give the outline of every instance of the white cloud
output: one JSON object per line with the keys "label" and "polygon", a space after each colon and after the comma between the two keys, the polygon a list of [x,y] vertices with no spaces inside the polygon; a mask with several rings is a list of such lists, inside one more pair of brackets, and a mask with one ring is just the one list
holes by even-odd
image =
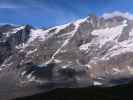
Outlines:
{"label": "white cloud", "polygon": [[0,8],[18,8],[20,6],[14,5],[16,4],[6,3],[1,3],[0,6]]}
{"label": "white cloud", "polygon": [[14,26],[18,26],[20,25],[9,23],[0,23],[0,27],[2,25],[10,25]]}
{"label": "white cloud", "polygon": [[132,14],[128,12],[125,12],[115,11],[111,13],[106,13],[101,16],[104,17],[106,19],[111,18],[115,16],[121,16],[128,19],[133,20],[133,14]]}

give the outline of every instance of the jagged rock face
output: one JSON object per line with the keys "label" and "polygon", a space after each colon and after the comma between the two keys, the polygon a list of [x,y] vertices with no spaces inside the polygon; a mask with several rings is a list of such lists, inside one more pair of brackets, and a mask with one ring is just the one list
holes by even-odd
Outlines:
{"label": "jagged rock face", "polygon": [[[46,30],[42,29],[35,29],[28,25],[26,26],[20,26],[16,27],[12,26],[8,26],[0,27],[0,81],[0,87],[3,87],[0,92],[7,91],[2,94],[0,94],[0,98],[12,98],[34,94],[43,91],[48,91],[55,88],[62,87],[73,87],[77,88],[80,87],[84,87],[96,85],[105,86],[112,86],[126,83],[133,79],[133,74],[133,38],[133,20],[130,20],[121,16],[117,16],[110,18],[106,19],[103,17],[90,16],[90,17],[76,21],[75,22],[60,26],[57,26]],[[8,93],[12,93],[8,97],[6,96]],[[6,85],[8,88],[7,90]]]}
{"label": "jagged rock face", "polygon": [[0,54],[1,58],[0,59],[0,64],[4,62],[6,59],[7,58],[12,55],[14,54],[15,50],[15,46],[19,45],[20,44],[24,43],[28,40],[30,32],[30,26],[28,25],[20,27],[14,27],[10,25],[3,25],[5,26],[1,26],[0,29],[1,33],[0,44],[0,52],[1,50]]}

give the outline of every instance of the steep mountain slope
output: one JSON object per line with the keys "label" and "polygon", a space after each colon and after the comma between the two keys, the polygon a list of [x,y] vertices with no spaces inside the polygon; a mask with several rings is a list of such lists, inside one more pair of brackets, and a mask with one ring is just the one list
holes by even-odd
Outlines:
{"label": "steep mountain slope", "polygon": [[[52,89],[60,87],[65,87],[69,88],[73,87],[75,88],[80,87],[97,86],[108,87],[127,83],[133,80],[133,75],[133,20],[122,14],[111,14],[110,17],[104,15],[103,17],[97,17],[93,15],[86,18],[82,19],[76,21],[65,25],[53,27],[46,30],[42,29],[35,29],[29,25],[23,26],[16,26],[8,25],[0,26],[0,62],[0,98],[5,99],[18,97],[22,96],[31,95],[43,91],[49,91]],[[8,92],[11,94],[7,96]]]}

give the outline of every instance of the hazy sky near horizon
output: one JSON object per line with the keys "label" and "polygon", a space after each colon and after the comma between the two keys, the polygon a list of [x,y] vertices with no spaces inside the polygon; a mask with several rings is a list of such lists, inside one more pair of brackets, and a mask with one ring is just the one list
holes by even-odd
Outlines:
{"label": "hazy sky near horizon", "polygon": [[70,21],[72,21],[76,20],[80,18],[83,18],[87,16],[91,13],[96,13],[94,14],[100,15],[107,12],[118,11],[128,12],[133,13],[133,8],[132,3],[133,5],[133,0],[0,0],[0,21],[1,25],[3,23],[22,24],[30,24],[34,26],[41,27],[50,27],[52,26],[64,24]]}

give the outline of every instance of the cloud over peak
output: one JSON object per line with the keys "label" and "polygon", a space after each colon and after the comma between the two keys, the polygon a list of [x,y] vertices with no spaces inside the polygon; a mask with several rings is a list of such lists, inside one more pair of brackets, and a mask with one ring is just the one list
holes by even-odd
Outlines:
{"label": "cloud over peak", "polygon": [[115,11],[111,13],[107,13],[103,14],[102,18],[103,17],[106,19],[111,18],[117,16],[121,16],[128,19],[133,20],[133,14],[132,14],[128,12],[125,12]]}

